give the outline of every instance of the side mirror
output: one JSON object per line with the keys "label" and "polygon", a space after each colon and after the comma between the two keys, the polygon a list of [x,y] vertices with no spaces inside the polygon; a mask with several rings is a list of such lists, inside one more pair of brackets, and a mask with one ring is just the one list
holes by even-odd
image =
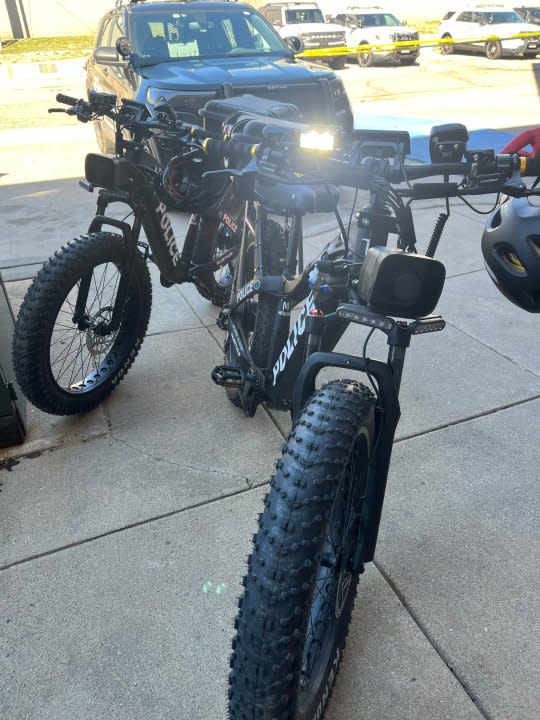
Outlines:
{"label": "side mirror", "polygon": [[302,52],[304,48],[304,45],[300,37],[296,36],[290,36],[285,39],[285,43],[289,49],[293,54],[297,54]]}
{"label": "side mirror", "polygon": [[114,47],[107,46],[103,46],[95,49],[93,53],[93,57],[96,63],[103,64],[118,64],[124,62],[123,58],[119,59],[117,49]]}
{"label": "side mirror", "polygon": [[115,44],[116,50],[121,57],[126,58],[131,54],[132,50],[131,43],[127,37],[123,36],[118,38]]}

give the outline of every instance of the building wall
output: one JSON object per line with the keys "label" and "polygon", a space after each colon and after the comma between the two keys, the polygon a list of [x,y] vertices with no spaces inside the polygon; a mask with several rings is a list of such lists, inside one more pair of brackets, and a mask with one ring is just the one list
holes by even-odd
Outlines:
{"label": "building wall", "polygon": [[0,2],[0,40],[13,37],[12,36],[9,20],[5,3]]}
{"label": "building wall", "polygon": [[102,15],[114,6],[114,0],[61,0],[0,0],[0,38],[7,38],[13,37],[7,10],[8,5],[19,10],[22,6],[31,37],[43,37],[91,34],[95,31],[98,21]]}

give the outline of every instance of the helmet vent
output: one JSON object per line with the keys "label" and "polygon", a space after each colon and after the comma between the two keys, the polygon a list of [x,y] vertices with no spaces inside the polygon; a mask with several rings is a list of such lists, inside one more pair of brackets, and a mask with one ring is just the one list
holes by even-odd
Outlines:
{"label": "helmet vent", "polygon": [[527,274],[525,267],[519,256],[511,246],[506,244],[502,244],[497,247],[497,253],[500,259],[510,272],[522,276]]}
{"label": "helmet vent", "polygon": [[501,208],[499,207],[492,216],[490,225],[492,229],[495,228],[499,227],[501,224]]}
{"label": "helmet vent", "polygon": [[535,251],[540,257],[540,236],[529,236],[529,241],[534,252]]}

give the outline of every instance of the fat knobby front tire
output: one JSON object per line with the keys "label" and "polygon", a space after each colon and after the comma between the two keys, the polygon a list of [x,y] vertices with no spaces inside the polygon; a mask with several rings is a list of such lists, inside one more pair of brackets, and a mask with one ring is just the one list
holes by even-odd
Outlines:
{"label": "fat knobby front tire", "polygon": [[231,663],[229,698],[229,720],[319,720],[323,715],[337,672],[350,622],[361,564],[354,564],[354,552],[361,537],[360,512],[365,495],[369,460],[373,446],[375,397],[365,385],[352,381],[333,381],[317,392],[306,406],[285,444],[261,515],[244,583],[244,595],[240,598]]}
{"label": "fat knobby front tire", "polygon": [[[26,397],[37,407],[46,412],[61,415],[75,414],[89,410],[105,399],[127,373],[141,346],[148,324],[152,298],[150,276],[145,262],[139,252],[134,253],[127,293],[118,329],[109,328],[123,265],[123,237],[112,233],[100,232],[82,236],[66,245],[47,261],[32,283],[23,302],[16,322],[13,346],[13,362],[19,384]],[[87,299],[81,318],[74,322],[75,305],[82,280],[89,281]]]}

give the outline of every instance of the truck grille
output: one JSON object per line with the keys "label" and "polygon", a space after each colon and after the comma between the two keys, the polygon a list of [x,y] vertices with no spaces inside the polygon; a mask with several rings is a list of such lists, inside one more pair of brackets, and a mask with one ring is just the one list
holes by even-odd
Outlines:
{"label": "truck grille", "polygon": [[302,33],[300,36],[307,48],[316,47],[324,47],[344,45],[345,43],[345,33],[336,32],[334,33]]}
{"label": "truck grille", "polygon": [[308,83],[291,85],[245,86],[234,88],[234,95],[247,93],[273,100],[277,102],[289,103],[294,105],[300,110],[302,117],[306,122],[319,123],[335,123],[334,106],[329,96],[331,91],[327,80],[320,83]]}
{"label": "truck grille", "polygon": [[420,37],[417,31],[412,33],[395,33],[391,36],[391,40],[396,42],[416,40]]}

